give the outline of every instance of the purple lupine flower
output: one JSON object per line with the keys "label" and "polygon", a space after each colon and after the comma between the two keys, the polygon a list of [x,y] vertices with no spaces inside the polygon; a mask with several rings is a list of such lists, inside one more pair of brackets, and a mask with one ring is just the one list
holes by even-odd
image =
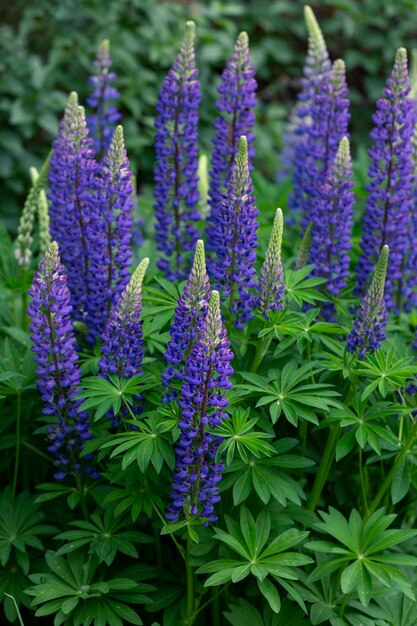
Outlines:
{"label": "purple lupine flower", "polygon": [[102,335],[102,357],[99,362],[100,374],[106,377],[110,374],[115,374],[120,377],[130,378],[140,373],[144,354],[143,347],[143,336],[141,315],[142,309],[142,284],[145,272],[150,260],[146,258],[141,261],[111,312],[106,327]]}
{"label": "purple lupine flower", "polygon": [[49,170],[50,231],[52,237],[59,245],[61,258],[67,272],[67,281],[70,292],[74,318],[78,321],[85,321],[90,307],[95,305],[90,296],[92,277],[95,281],[92,265],[100,266],[105,242],[103,224],[98,198],[91,191],[96,185],[98,166],[95,161],[92,140],[89,136],[83,107],[79,107],[77,94],[71,93],[55,142]]}
{"label": "purple lupine flower", "polygon": [[234,170],[227,184],[227,190],[216,211],[215,218],[207,227],[207,248],[215,252],[215,256],[208,260],[209,275],[213,276],[223,297],[228,299],[230,315],[234,315],[237,328],[243,328],[245,322],[253,318],[252,299],[248,290],[255,286],[254,276],[255,272],[254,265],[256,258],[258,215],[253,194],[253,186],[249,172],[248,159],[248,146],[246,138],[242,136],[239,142],[239,146]]}
{"label": "purple lupine flower", "polygon": [[225,395],[231,384],[229,379],[233,372],[230,362],[233,358],[226,332],[222,325],[218,291],[212,291],[207,314],[203,326],[187,362],[179,405],[182,411],[178,425],[181,431],[176,448],[176,464],[174,472],[171,497],[172,503],[166,516],[169,521],[176,521],[181,516],[198,515],[209,523],[216,521],[214,506],[220,499],[218,487],[223,467],[215,458],[221,439],[215,435],[215,430],[227,416],[224,410],[228,403]]}
{"label": "purple lupine flower", "polygon": [[414,96],[415,115],[414,128],[412,141],[413,177],[412,208],[408,226],[408,254],[404,264],[405,268],[401,279],[400,288],[405,310],[409,309],[417,306],[417,250],[416,246],[417,236],[417,146],[417,101]]}
{"label": "purple lupine flower", "polygon": [[[97,247],[102,250],[101,256],[96,255],[93,259],[91,266],[89,318],[89,330],[94,338],[103,332],[112,307],[118,300],[130,279],[130,268],[132,260],[133,190],[132,185],[132,176],[125,148],[122,126],[117,126],[107,154],[100,166],[100,178],[97,184],[103,225],[98,235]],[[103,243],[103,228],[104,230],[104,246]]]}
{"label": "purple lupine flower", "polygon": [[110,145],[117,122],[121,119],[121,115],[118,111],[114,103],[119,99],[120,95],[112,84],[117,78],[116,73],[109,71],[112,64],[110,53],[110,45],[108,40],[103,40],[99,48],[97,58],[94,65],[96,71],[95,75],[89,77],[89,85],[93,90],[91,94],[87,100],[87,104],[92,111],[87,120],[90,131],[94,139],[94,145],[97,156],[100,160],[105,155]]}
{"label": "purple lupine flower", "polygon": [[322,80],[320,92],[316,94],[310,108],[311,114],[311,124],[306,132],[301,189],[302,211],[302,227],[306,228],[310,221],[315,221],[320,208],[318,198],[322,186],[325,182],[328,175],[329,169],[335,158],[341,139],[348,135],[349,108],[348,91],[345,72],[345,63],[341,60],[336,60],[333,65],[332,74]]}
{"label": "purple lupine flower", "polygon": [[79,458],[85,441],[91,438],[88,415],[85,411],[78,411],[82,401],[74,398],[79,391],[81,372],[77,362],[78,358],[75,348],[76,342],[70,317],[72,310],[64,267],[60,261],[57,242],[51,242],[35,274],[32,287],[28,293],[33,297],[27,311],[31,319],[30,330],[33,343],[32,350],[35,354],[34,360],[37,365],[37,383],[44,405],[44,414],[56,417],[56,423],[48,425],[49,451],[56,457],[55,465],[58,469],[55,478],[60,480],[81,470],[85,471],[93,477],[97,476],[93,469],[86,466]]}
{"label": "purple lupine flower", "polygon": [[301,81],[301,90],[298,96],[294,114],[294,119],[292,124],[294,128],[294,150],[290,152],[289,157],[293,162],[285,164],[287,171],[293,172],[293,191],[289,198],[289,207],[294,214],[299,214],[303,208],[304,196],[304,185],[303,181],[305,174],[304,161],[308,152],[306,144],[309,129],[312,124],[312,106],[316,95],[320,93],[322,88],[322,83],[330,78],[332,67],[324,38],[313,12],[309,6],[304,7],[304,17],[308,32],[308,48],[305,66],[303,71],[304,75]]}
{"label": "purple lupine flower", "polygon": [[362,360],[367,353],[371,354],[377,350],[386,337],[384,330],[387,324],[387,319],[386,308],[384,298],[384,289],[386,282],[386,278],[389,250],[388,246],[384,245],[376,265],[375,272],[370,286],[362,301],[353,326],[348,338],[347,345],[347,350],[352,353],[356,353]]}
{"label": "purple lupine flower", "polygon": [[190,274],[178,303],[170,331],[170,339],[164,356],[169,364],[162,376],[162,382],[166,389],[165,399],[170,400],[176,397],[175,391],[172,387],[172,383],[182,380],[185,365],[206,317],[210,293],[209,280],[207,276],[203,241],[198,239],[193,264]]}
{"label": "purple lupine flower", "polygon": [[269,311],[277,312],[284,309],[283,301],[285,288],[283,270],[281,259],[281,250],[283,230],[283,215],[282,211],[279,207],[276,212],[269,242],[264,262],[261,268],[256,288],[257,294],[254,300],[254,306],[267,318]]}
{"label": "purple lupine flower", "polygon": [[[312,224],[312,241],[310,251],[310,263],[314,264],[313,275],[327,279],[326,288],[331,295],[336,296],[346,285],[346,280],[349,274],[349,251],[351,247],[351,233],[353,225],[353,209],[354,203],[352,163],[350,153],[349,141],[346,137],[341,140],[335,160],[330,168],[326,181],[318,193],[314,222]],[[325,317],[331,316],[331,310],[327,311],[328,307],[322,309]]]}
{"label": "purple lupine flower", "polygon": [[157,221],[156,236],[157,247],[164,255],[158,262],[158,266],[170,280],[187,278],[187,251],[194,250],[198,235],[195,224],[200,218],[197,207],[199,201],[198,182],[198,112],[201,99],[200,86],[195,60],[194,48],[195,28],[194,22],[187,22],[185,35],[180,52],[162,87],[157,106],[155,146],[156,162],[154,177],[155,212]]}
{"label": "purple lupine flower", "polygon": [[255,124],[256,89],[255,70],[250,58],[248,36],[246,32],[241,32],[238,37],[231,57],[228,61],[221,77],[221,81],[218,91],[220,97],[216,103],[219,114],[214,123],[215,135],[213,142],[214,148],[211,161],[210,176],[209,202],[214,219],[218,204],[221,200],[228,181],[233,171],[239,140],[242,135],[246,136],[248,143],[249,164],[251,164],[255,154],[253,129]]}
{"label": "purple lupine flower", "polygon": [[385,290],[385,302],[388,309],[397,308],[399,301],[400,281],[402,277],[404,260],[408,249],[408,230],[410,214],[413,203],[414,183],[412,145],[414,113],[414,105],[409,97],[410,89],[407,68],[407,55],[405,49],[401,48],[397,52],[392,73],[387,81],[383,97],[377,101],[377,109],[373,117],[374,125],[371,135],[373,143],[369,153],[370,158],[368,194],[363,222],[362,253],[358,262],[357,293],[362,294],[366,287],[374,264],[383,246],[387,244],[391,249],[389,270]]}

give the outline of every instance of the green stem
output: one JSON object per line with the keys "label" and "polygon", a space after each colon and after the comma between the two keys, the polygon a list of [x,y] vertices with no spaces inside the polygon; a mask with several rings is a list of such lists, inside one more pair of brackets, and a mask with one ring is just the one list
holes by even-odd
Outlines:
{"label": "green stem", "polygon": [[[175,537],[172,533],[169,533],[170,536],[178,550],[181,556],[184,560],[185,561],[186,560],[186,556],[182,547],[178,542]],[[154,503],[153,507],[159,518],[162,522],[164,526],[166,525],[166,521],[163,517],[158,509]]]}
{"label": "green stem", "polygon": [[375,511],[391,485],[392,480],[413,444],[417,436],[417,423],[413,419],[413,424],[408,437],[397,457],[391,469],[378,491],[375,497],[370,504],[367,517]]}
{"label": "green stem", "polygon": [[16,494],[18,478],[19,473],[20,453],[21,439],[20,435],[21,423],[21,394],[19,390],[17,393],[16,420],[16,431],[15,438],[16,436],[15,449],[15,459],[13,479],[12,490],[12,500],[14,501]]}
{"label": "green stem", "polygon": [[320,499],[322,491],[327,480],[332,464],[336,445],[340,431],[340,425],[332,425],[330,430],[319,468],[308,503],[308,509],[314,511]]}
{"label": "green stem", "polygon": [[363,461],[363,450],[359,445],[359,469],[361,489],[363,504],[365,515],[367,515],[368,508],[367,495],[367,489],[366,478],[364,470]]}
{"label": "green stem", "polygon": [[259,366],[263,360],[268,350],[272,340],[272,333],[263,337],[258,341],[254,361],[251,370],[252,372],[256,372]]}
{"label": "green stem", "polygon": [[211,626],[220,626],[220,616],[219,597],[219,593],[214,593],[214,588],[212,588],[212,596],[211,600],[212,604],[211,619]]}
{"label": "green stem", "polygon": [[186,570],[187,592],[187,626],[192,626],[196,616],[194,613],[194,573],[192,568],[189,562],[190,552],[190,547],[191,541],[190,538],[187,542],[186,563]]}
{"label": "green stem", "polygon": [[84,489],[82,482],[81,476],[77,471],[75,474],[75,479],[77,490],[79,494],[80,498],[80,503],[83,514],[86,521],[89,521],[88,509],[87,507]]}
{"label": "green stem", "polygon": [[43,459],[52,464],[54,463],[51,457],[40,450],[36,447],[24,440],[21,440],[21,445],[25,447],[29,450],[41,457]]}

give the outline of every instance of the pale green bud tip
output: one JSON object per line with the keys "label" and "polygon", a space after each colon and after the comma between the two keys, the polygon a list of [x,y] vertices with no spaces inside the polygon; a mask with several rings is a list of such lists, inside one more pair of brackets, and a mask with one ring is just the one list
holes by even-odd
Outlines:
{"label": "pale green bud tip", "polygon": [[196,244],[195,257],[194,255],[193,270],[197,276],[202,277],[205,275],[206,271],[205,253],[204,244],[203,240],[199,239]]}
{"label": "pale green bud tip", "polygon": [[58,245],[56,241],[52,241],[49,245],[45,252],[45,260],[48,265],[50,264],[54,264],[58,257],[59,251]]}
{"label": "pale green bud tip", "polygon": [[220,305],[220,296],[218,291],[217,290],[213,290],[210,295],[209,308],[213,311],[215,311],[219,309]]}
{"label": "pale green bud tip", "polygon": [[405,48],[402,47],[397,50],[395,59],[396,63],[402,63],[407,62],[407,52]]}
{"label": "pale green bud tip", "polygon": [[319,25],[313,11],[309,5],[304,6],[304,17],[308,32],[310,38],[311,38],[313,45],[321,50],[326,50],[326,45]]}
{"label": "pale green bud tip", "polygon": [[104,39],[100,44],[99,48],[99,52],[104,53],[108,53],[110,49],[110,43],[109,39]]}
{"label": "pale green bud tip", "polygon": [[149,264],[149,258],[144,258],[139,264],[133,274],[127,289],[128,293],[130,291],[134,293],[140,291],[145,273],[147,268]]}
{"label": "pale green bud tip", "polygon": [[78,96],[77,92],[74,91],[70,93],[68,99],[68,106],[74,107],[78,106]]}
{"label": "pale green bud tip", "polygon": [[195,38],[195,30],[196,32],[195,22],[190,20],[186,22],[185,29],[185,41],[188,43],[193,43]]}
{"label": "pale green bud tip", "polygon": [[242,135],[239,140],[238,150],[237,161],[242,165],[246,165],[248,161],[248,144],[246,136]]}
{"label": "pale green bud tip", "polygon": [[337,158],[344,163],[346,163],[350,162],[351,157],[350,150],[350,143],[348,138],[347,137],[343,137],[338,146]]}
{"label": "pale green bud tip", "polygon": [[237,40],[237,42],[241,47],[245,47],[249,45],[249,40],[248,35],[246,31],[243,31],[239,33]]}
{"label": "pale green bud tip", "polygon": [[39,173],[36,167],[32,166],[29,168],[29,172],[32,184],[35,184],[39,176]]}

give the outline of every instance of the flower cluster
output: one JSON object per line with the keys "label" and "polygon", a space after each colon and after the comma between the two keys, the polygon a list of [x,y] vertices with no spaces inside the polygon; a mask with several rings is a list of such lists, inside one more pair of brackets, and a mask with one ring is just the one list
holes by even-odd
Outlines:
{"label": "flower cluster", "polygon": [[245,322],[251,319],[253,315],[252,306],[252,299],[248,290],[255,286],[254,276],[255,272],[254,264],[256,259],[258,215],[253,194],[253,187],[249,172],[248,159],[248,146],[246,137],[242,136],[239,141],[238,151],[235,167],[227,186],[227,190],[210,221],[207,230],[207,248],[215,253],[208,261],[209,275],[214,277],[217,287],[221,292],[222,296],[229,300],[229,311],[235,318],[237,327],[242,329]]}
{"label": "flower cluster", "polygon": [[93,90],[91,94],[87,100],[87,104],[90,108],[92,112],[88,117],[88,124],[91,134],[94,139],[94,145],[97,156],[101,159],[108,150],[114,131],[116,123],[120,120],[121,116],[114,103],[119,97],[119,92],[111,85],[117,78],[116,73],[109,71],[112,64],[110,53],[110,46],[108,40],[103,40],[99,48],[97,58],[94,64],[96,72],[96,74],[89,77],[89,85]]}
{"label": "flower cluster", "polygon": [[269,310],[276,312],[280,309],[283,310],[284,306],[283,302],[285,287],[284,282],[283,269],[281,259],[281,249],[283,230],[283,215],[282,211],[279,207],[276,212],[269,242],[264,262],[261,268],[256,288],[257,294],[255,298],[254,305],[266,318]]}
{"label": "flower cluster", "polygon": [[327,279],[326,288],[334,297],[346,286],[346,280],[349,274],[349,251],[351,247],[351,234],[353,223],[354,194],[353,189],[353,176],[349,142],[348,138],[342,138],[334,163],[330,167],[328,175],[324,184],[318,193],[318,208],[315,219],[312,223],[312,239],[310,251],[310,262],[314,264],[313,274]]}
{"label": "flower cluster", "polygon": [[370,158],[368,194],[363,222],[362,253],[359,259],[357,274],[357,293],[363,294],[368,283],[371,272],[382,247],[386,244],[391,248],[390,262],[385,291],[385,301],[388,309],[397,308],[399,293],[399,282],[402,278],[404,261],[409,245],[409,236],[408,232],[410,213],[414,200],[413,148],[412,144],[414,113],[414,104],[409,97],[410,89],[407,67],[407,55],[405,49],[401,48],[397,52],[393,70],[384,90],[384,95],[377,103],[377,109],[373,117],[374,125],[371,136],[373,142],[369,154]]}
{"label": "flower cluster", "polygon": [[102,257],[102,246],[98,245],[104,238],[100,209],[97,198],[91,193],[99,169],[94,157],[94,150],[92,146],[92,140],[89,136],[83,107],[78,106],[77,94],[71,93],[54,145],[54,151],[51,158],[49,173],[50,228],[52,237],[59,245],[61,258],[66,268],[73,312],[76,320],[83,321],[92,303],[90,296],[91,281],[93,276],[92,265],[100,266]]}
{"label": "flower cluster", "polygon": [[146,257],[141,262],[111,312],[105,329],[102,335],[102,357],[99,363],[100,373],[104,376],[115,374],[120,377],[129,378],[140,374],[143,357],[143,338],[141,314],[142,308],[142,282],[150,260]]}
{"label": "flower cluster", "polygon": [[178,424],[181,432],[176,449],[176,463],[171,495],[172,501],[167,517],[171,521],[176,521],[181,514],[196,515],[207,519],[207,523],[214,522],[217,518],[214,513],[214,504],[220,500],[218,486],[224,465],[216,461],[216,454],[220,440],[215,434],[215,430],[227,416],[224,411],[228,403],[224,393],[231,387],[229,378],[233,372],[230,362],[233,358],[226,332],[222,325],[218,292],[213,290],[204,324],[188,359],[186,365],[179,405],[181,409],[181,418]]}
{"label": "flower cluster", "polygon": [[195,224],[200,218],[197,207],[199,201],[198,182],[198,112],[201,98],[200,87],[195,61],[194,48],[195,26],[193,22],[187,22],[184,40],[179,54],[162,87],[157,106],[155,149],[156,162],[154,176],[155,213],[157,221],[156,240],[160,251],[164,253],[164,257],[159,259],[158,267],[163,270],[169,279],[184,279],[187,275],[187,264],[183,253],[194,249],[198,236]]}
{"label": "flower cluster", "polygon": [[[46,193],[44,187],[39,191],[39,196],[37,202],[37,213],[39,228],[39,250],[43,255],[51,242],[49,223],[50,224],[48,203]],[[30,170],[32,185],[38,184],[42,183],[42,176],[35,167],[31,167]]]}
{"label": "flower cluster", "polygon": [[221,82],[218,90],[220,97],[216,103],[216,107],[220,113],[214,122],[215,136],[213,140],[214,149],[211,161],[210,180],[210,204],[212,212],[215,212],[233,170],[239,140],[242,135],[247,136],[249,163],[254,159],[254,139],[253,128],[255,124],[254,108],[256,104],[256,89],[255,70],[250,58],[248,37],[246,32],[241,32],[238,37],[231,57],[228,61],[221,77]]}
{"label": "flower cluster", "polygon": [[194,258],[194,262],[183,292],[179,299],[170,331],[170,339],[164,357],[169,364],[162,376],[163,383],[166,388],[165,398],[169,400],[176,397],[172,384],[183,379],[184,367],[203,324],[207,311],[210,292],[209,280],[207,276],[203,241],[198,239]]}
{"label": "flower cluster", "polygon": [[57,423],[48,426],[48,436],[50,443],[48,449],[56,458],[55,464],[58,470],[54,477],[59,480],[82,469],[94,478],[96,475],[93,468],[83,466],[80,456],[85,441],[91,438],[88,415],[85,411],[79,411],[81,401],[74,399],[79,390],[81,372],[77,362],[78,358],[75,348],[75,340],[70,316],[72,308],[64,268],[60,261],[57,242],[51,242],[35,274],[32,287],[29,292],[32,297],[28,310],[31,321],[30,328],[33,344],[32,349],[35,354],[34,359],[37,365],[37,383],[44,405],[44,414],[55,417]]}
{"label": "flower cluster", "polygon": [[379,348],[386,337],[384,330],[387,323],[387,317],[384,296],[389,250],[388,246],[384,245],[377,263],[371,284],[367,292],[362,301],[353,326],[348,338],[347,351],[358,354],[359,358],[364,358],[367,353],[372,353]]}

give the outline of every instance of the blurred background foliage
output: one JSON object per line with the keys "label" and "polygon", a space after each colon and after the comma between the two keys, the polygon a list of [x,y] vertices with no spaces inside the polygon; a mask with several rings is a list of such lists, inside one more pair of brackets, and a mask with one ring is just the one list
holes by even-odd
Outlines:
{"label": "blurred background foliage", "polygon": [[[110,38],[114,68],[118,75],[117,86],[121,93],[121,105],[129,155],[141,189],[152,181],[154,108],[161,83],[177,52],[185,20],[193,18],[197,25],[197,55],[203,89],[201,120],[201,143],[203,150],[209,151],[218,77],[230,53],[237,33],[245,29],[250,35],[252,58],[258,72],[259,94],[257,137],[257,176],[264,177],[267,196],[277,173],[283,126],[298,90],[306,48],[306,34],[303,18],[303,0],[210,0],[201,2],[141,0],[0,0],[0,178],[1,196],[0,213],[11,230],[15,230],[25,192],[29,185],[28,167],[42,163],[54,137],[69,91],[77,90],[83,102],[88,94],[87,81],[99,42],[104,38]],[[333,59],[341,57],[345,58],[351,88],[353,151],[366,149],[374,102],[380,95],[383,83],[392,66],[395,50],[402,45],[409,49],[417,46],[417,0],[321,0],[310,4],[318,17]]]}

